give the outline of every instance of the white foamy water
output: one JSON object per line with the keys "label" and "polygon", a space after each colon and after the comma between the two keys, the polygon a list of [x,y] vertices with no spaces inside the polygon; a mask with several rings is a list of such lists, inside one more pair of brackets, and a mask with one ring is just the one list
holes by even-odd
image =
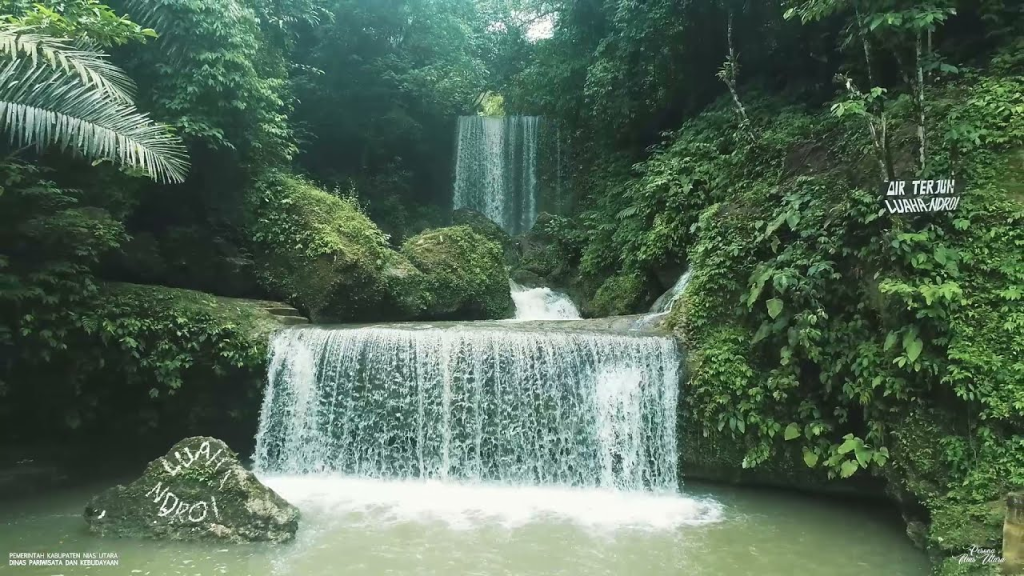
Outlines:
{"label": "white foamy water", "polygon": [[587,529],[606,531],[633,529],[661,531],[720,522],[723,517],[722,506],[715,501],[668,494],[562,487],[518,486],[413,480],[380,480],[332,475],[264,475],[260,479],[307,515],[342,520],[350,524],[364,522],[377,527],[388,524],[425,523],[441,522],[451,529],[464,530],[490,525],[518,528],[534,523],[563,522]]}
{"label": "white foamy water", "polygon": [[574,303],[566,294],[552,290],[546,287],[528,288],[510,280],[511,292],[516,311],[515,320],[567,320],[582,319],[579,311]]}
{"label": "white foamy water", "polygon": [[676,431],[679,354],[672,339],[591,333],[516,330],[472,323],[448,326],[410,325],[334,329],[314,327],[283,330],[273,337],[268,378],[254,459],[257,471],[282,474],[331,473],[386,479],[434,479],[508,484],[612,488],[672,492],[678,489]]}
{"label": "white foamy water", "polygon": [[650,311],[653,314],[660,314],[670,312],[675,304],[682,296],[692,276],[692,272],[688,269],[678,280],[674,286],[665,293],[655,302]]}
{"label": "white foamy water", "polygon": [[692,272],[688,269],[678,280],[675,285],[658,298],[652,306],[649,313],[640,318],[633,327],[634,330],[638,330],[649,329],[657,325],[669,315],[675,305],[683,295],[688,284],[692,276]]}

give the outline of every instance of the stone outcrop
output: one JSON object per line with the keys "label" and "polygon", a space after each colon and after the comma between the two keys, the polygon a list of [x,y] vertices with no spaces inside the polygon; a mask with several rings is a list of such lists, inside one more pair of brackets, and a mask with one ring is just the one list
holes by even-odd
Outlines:
{"label": "stone outcrop", "polygon": [[499,244],[503,251],[505,262],[508,266],[515,266],[520,258],[519,249],[515,240],[498,225],[482,213],[466,208],[461,208],[454,211],[453,216],[453,226],[468,226],[475,232]]}
{"label": "stone outcrop", "polygon": [[177,540],[221,540],[233,542],[265,541],[282,542],[292,540],[298,528],[299,511],[262,483],[239,463],[238,456],[219,440],[207,437],[191,437],[178,442],[167,455],[150,462],[142,476],[127,486],[116,486],[93,498],[85,510],[85,519],[92,533],[103,536],[158,538]]}
{"label": "stone outcrop", "polygon": [[515,311],[509,288],[509,275],[504,264],[500,245],[475,232],[468,225],[447,228],[429,230],[407,240],[402,248],[402,253],[423,275],[424,298],[427,304],[422,318],[436,320],[475,320],[511,318]]}

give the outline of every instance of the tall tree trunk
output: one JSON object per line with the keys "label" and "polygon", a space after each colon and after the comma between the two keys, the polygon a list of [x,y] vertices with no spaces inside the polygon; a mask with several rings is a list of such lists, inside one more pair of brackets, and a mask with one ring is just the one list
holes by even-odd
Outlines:
{"label": "tall tree trunk", "polygon": [[728,21],[727,36],[729,53],[727,61],[727,70],[722,79],[726,84],[730,92],[741,117],[741,123],[749,136],[753,137],[748,116],[738,94],[737,86],[738,68],[738,60],[735,51],[733,39],[733,14],[729,10],[728,17]]}
{"label": "tall tree trunk", "polygon": [[[868,123],[883,179],[894,179],[893,164],[888,146],[889,140],[887,122],[884,105],[878,105],[876,109],[869,111]],[[854,3],[858,34],[861,40],[869,83],[868,89],[869,93],[876,86],[873,68],[873,60],[870,42],[863,26],[859,3]],[[859,93],[848,80],[848,89],[854,93]]]}
{"label": "tall tree trunk", "polygon": [[922,58],[923,54],[922,45],[922,32],[918,31],[916,42],[916,61],[917,71],[916,85],[918,114],[919,114],[917,131],[919,142],[919,163],[920,171],[923,173],[926,167],[927,151],[926,132],[925,123],[926,119],[925,104],[925,84],[923,64]]}

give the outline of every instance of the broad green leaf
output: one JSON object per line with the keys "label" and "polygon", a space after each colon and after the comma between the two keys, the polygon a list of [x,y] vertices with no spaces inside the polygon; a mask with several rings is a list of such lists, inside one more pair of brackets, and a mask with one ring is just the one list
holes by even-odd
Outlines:
{"label": "broad green leaf", "polygon": [[806,465],[811,468],[815,467],[817,463],[819,458],[817,454],[813,452],[806,448],[803,448],[803,459]]}
{"label": "broad green leaf", "polygon": [[854,453],[857,460],[861,467],[866,468],[871,459],[872,455],[871,451],[867,447],[860,445],[854,449]]}
{"label": "broad green leaf", "polygon": [[792,440],[800,436],[800,430],[799,426],[795,423],[790,423],[787,427],[784,434],[784,440],[788,441]]}
{"label": "broad green leaf", "polygon": [[851,436],[846,439],[842,445],[838,449],[839,454],[846,454],[854,450],[860,443],[859,439]]}
{"label": "broad green leaf", "polygon": [[911,362],[916,361],[922,351],[923,347],[923,341],[919,338],[915,338],[909,345],[907,348],[907,354],[908,358]]}
{"label": "broad green leaf", "polygon": [[767,301],[767,307],[769,315],[773,319],[777,318],[782,311],[784,306],[783,302],[779,299],[775,298]]}
{"label": "broad green leaf", "polygon": [[854,460],[847,460],[841,465],[841,469],[840,474],[842,478],[849,478],[858,470],[859,466],[858,462]]}
{"label": "broad green leaf", "polygon": [[898,337],[896,332],[890,332],[887,337],[883,349],[884,351],[888,351],[894,346],[896,342]]}

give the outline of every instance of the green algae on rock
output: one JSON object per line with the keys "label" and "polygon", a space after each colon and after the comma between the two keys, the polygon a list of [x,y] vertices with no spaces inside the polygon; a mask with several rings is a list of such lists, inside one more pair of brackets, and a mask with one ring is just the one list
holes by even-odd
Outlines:
{"label": "green algae on rock", "polygon": [[93,498],[86,508],[84,516],[91,532],[101,536],[155,538],[175,540],[220,540],[232,542],[266,541],[278,543],[292,540],[298,528],[299,511],[260,481],[241,465],[236,454],[222,441],[208,437],[193,437],[182,440],[173,446],[167,455],[150,462],[142,476],[127,486],[118,485]]}
{"label": "green algae on rock", "polygon": [[427,303],[425,317],[431,319],[448,319],[467,320],[508,318],[512,316],[514,307],[509,288],[509,276],[503,262],[503,252],[498,244],[475,232],[466,225],[427,231],[410,239],[403,245],[402,254],[425,275],[424,290]]}

